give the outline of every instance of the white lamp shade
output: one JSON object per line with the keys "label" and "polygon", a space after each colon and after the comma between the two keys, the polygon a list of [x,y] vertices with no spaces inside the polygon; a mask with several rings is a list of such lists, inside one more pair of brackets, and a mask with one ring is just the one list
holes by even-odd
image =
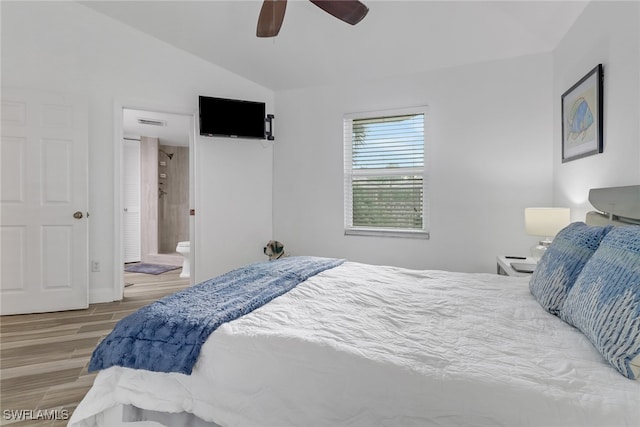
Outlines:
{"label": "white lamp shade", "polygon": [[562,229],[570,223],[570,208],[525,208],[525,225],[527,234],[537,236],[553,237]]}

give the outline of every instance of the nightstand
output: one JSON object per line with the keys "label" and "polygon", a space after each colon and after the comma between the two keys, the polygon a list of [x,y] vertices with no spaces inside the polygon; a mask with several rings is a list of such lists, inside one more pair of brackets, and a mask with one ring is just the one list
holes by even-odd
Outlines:
{"label": "nightstand", "polygon": [[497,274],[501,275],[521,277],[531,276],[531,272],[526,272],[516,271],[511,265],[511,263],[515,263],[524,264],[531,266],[533,270],[537,262],[531,257],[527,257],[523,259],[515,258],[508,258],[505,256],[496,256],[497,268]]}

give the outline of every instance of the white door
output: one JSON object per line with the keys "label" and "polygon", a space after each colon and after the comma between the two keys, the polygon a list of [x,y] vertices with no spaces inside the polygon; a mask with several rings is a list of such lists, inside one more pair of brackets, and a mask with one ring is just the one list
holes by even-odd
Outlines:
{"label": "white door", "polygon": [[124,263],[137,262],[141,261],[141,246],[140,201],[140,142],[136,140],[131,140],[125,139],[123,142],[123,202],[124,206],[123,211]]}
{"label": "white door", "polygon": [[68,95],[2,88],[2,115],[0,147],[1,163],[0,230],[1,250],[0,315],[29,313],[88,308],[88,203],[87,184],[88,108],[85,100]]}

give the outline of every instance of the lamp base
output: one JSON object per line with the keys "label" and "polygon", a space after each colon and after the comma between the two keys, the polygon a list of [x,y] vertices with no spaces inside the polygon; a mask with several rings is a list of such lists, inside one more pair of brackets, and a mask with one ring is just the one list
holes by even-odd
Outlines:
{"label": "lamp base", "polygon": [[551,244],[551,242],[552,242],[550,238],[546,238],[546,239],[539,241],[539,244],[531,248],[531,253],[536,262],[538,262],[543,255]]}

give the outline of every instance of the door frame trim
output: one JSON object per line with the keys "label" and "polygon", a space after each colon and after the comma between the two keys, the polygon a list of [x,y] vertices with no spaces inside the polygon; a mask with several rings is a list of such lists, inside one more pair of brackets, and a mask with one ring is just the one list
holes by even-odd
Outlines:
{"label": "door frame trim", "polygon": [[[122,225],[122,214],[124,204],[122,190],[122,164],[124,131],[123,130],[123,109],[143,110],[188,116],[190,120],[189,139],[189,205],[191,210],[196,206],[195,183],[196,131],[197,113],[192,107],[166,106],[168,105],[137,100],[115,99],[113,106],[114,139],[113,148],[113,167],[114,179],[113,183],[114,205],[113,216],[114,220],[113,237],[113,279],[112,300],[122,300],[124,289],[124,239]],[[190,283],[194,284],[195,272],[195,244],[194,239],[196,235],[194,216],[190,216],[189,226],[190,242]]]}

